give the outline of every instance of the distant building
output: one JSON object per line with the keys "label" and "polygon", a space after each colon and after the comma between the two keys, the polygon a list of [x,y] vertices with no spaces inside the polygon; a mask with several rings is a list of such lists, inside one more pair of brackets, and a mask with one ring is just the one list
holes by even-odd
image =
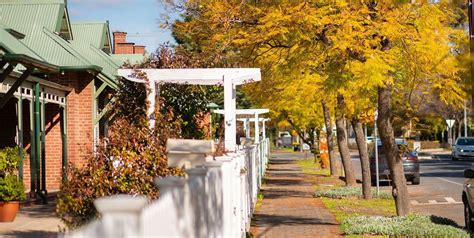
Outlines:
{"label": "distant building", "polygon": [[113,32],[114,49],[112,57],[118,64],[122,65],[125,63],[134,64],[138,64],[144,61],[148,56],[145,50],[145,46],[139,45],[135,45],[135,43],[129,42],[128,43],[126,37],[128,33],[119,31]]}

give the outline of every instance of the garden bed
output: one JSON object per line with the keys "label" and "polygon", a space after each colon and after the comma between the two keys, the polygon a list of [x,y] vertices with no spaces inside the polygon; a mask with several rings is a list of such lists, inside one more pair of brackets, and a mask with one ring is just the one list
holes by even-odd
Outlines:
{"label": "garden bed", "polygon": [[469,234],[456,224],[457,223],[449,219],[435,216],[424,216],[415,214],[405,217],[397,217],[395,205],[394,201],[390,193],[381,191],[378,197],[375,196],[375,189],[371,190],[375,199],[367,200],[362,199],[362,190],[360,186],[354,187],[344,187],[342,181],[337,178],[315,173],[311,168],[316,165],[309,160],[302,160],[297,163],[302,167],[306,180],[311,182],[316,189],[314,196],[322,201],[325,206],[335,217],[345,235],[351,237],[469,237]]}

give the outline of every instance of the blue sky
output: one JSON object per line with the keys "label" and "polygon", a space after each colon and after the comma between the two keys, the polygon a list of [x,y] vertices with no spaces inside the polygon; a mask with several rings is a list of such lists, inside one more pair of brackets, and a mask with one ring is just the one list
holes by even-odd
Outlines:
{"label": "blue sky", "polygon": [[175,43],[169,30],[159,28],[162,15],[165,11],[163,6],[159,0],[68,0],[68,8],[70,16],[72,22],[89,22],[109,20],[111,33],[116,30],[128,32],[127,39],[128,42],[133,42],[139,45],[145,45],[148,52],[153,52],[162,43],[168,42]]}

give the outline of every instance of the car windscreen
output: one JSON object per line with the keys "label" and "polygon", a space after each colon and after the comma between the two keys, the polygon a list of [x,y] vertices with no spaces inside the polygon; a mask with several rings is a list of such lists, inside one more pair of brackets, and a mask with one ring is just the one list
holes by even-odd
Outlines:
{"label": "car windscreen", "polygon": [[467,139],[458,139],[456,143],[458,145],[474,145],[474,139],[469,139],[465,138]]}

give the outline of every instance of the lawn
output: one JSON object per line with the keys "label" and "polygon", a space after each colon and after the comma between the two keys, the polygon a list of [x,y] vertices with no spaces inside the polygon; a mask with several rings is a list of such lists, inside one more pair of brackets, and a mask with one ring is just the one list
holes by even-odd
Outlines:
{"label": "lawn", "polygon": [[297,160],[297,164],[300,166],[304,174],[315,175],[331,176],[330,175],[330,171],[327,167],[327,169],[323,169],[321,168],[319,163],[314,163],[314,158],[309,158],[311,159],[299,159]]}
{"label": "lawn", "polygon": [[351,197],[346,197],[342,199],[335,198],[329,198],[323,197],[322,200],[324,205],[329,209],[331,213],[335,215],[337,221],[342,222],[345,218],[364,215],[369,216],[392,216],[396,215],[395,204],[393,199],[375,199],[367,200]]}

